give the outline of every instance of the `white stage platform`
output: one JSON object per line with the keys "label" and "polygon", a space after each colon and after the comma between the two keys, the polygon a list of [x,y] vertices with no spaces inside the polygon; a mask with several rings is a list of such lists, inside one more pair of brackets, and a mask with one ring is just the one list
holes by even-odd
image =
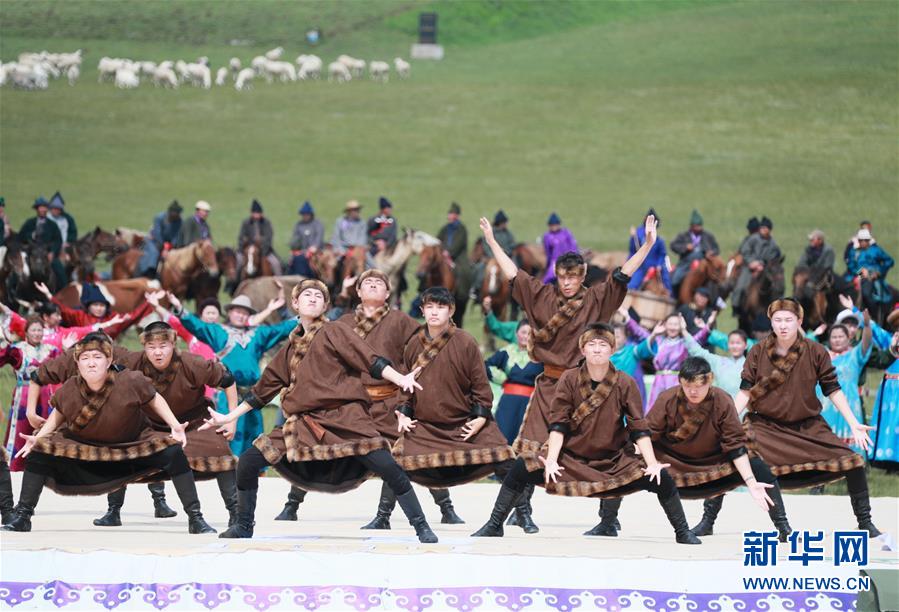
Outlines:
{"label": "white stage platform", "polygon": [[[4,533],[0,537],[0,606],[6,609],[125,610],[280,610],[284,609],[329,610],[574,610],[854,610],[857,593],[846,583],[863,569],[887,569],[899,573],[898,553],[879,549],[881,541],[870,540],[868,566],[833,565],[832,531],[855,529],[848,498],[787,495],[786,502],[793,529],[826,532],[825,560],[807,565],[788,560],[789,544],[779,544],[777,567],[744,568],[743,530],[770,531],[768,517],[740,493],[728,495],[714,536],[704,538],[701,546],[679,546],[653,495],[640,494],[624,499],[621,515],[623,530],[618,538],[587,538],[580,534],[597,522],[598,500],[549,496],[539,489],[534,499],[535,519],[542,531],[532,536],[509,526],[503,539],[474,539],[467,536],[486,520],[498,488],[490,484],[475,484],[451,490],[457,511],[468,523],[456,526],[439,525],[439,512],[424,489],[417,492],[441,542],[422,546],[398,510],[391,531],[360,531],[376,510],[380,481],[368,482],[358,490],[338,496],[311,493],[300,508],[300,522],[273,522],[289,488],[280,478],[264,478],[261,484],[254,540],[221,540],[213,535],[187,535],[185,518],[170,484],[168,501],[180,514],[173,519],[153,519],[151,498],[145,487],[129,487],[121,528],[97,528],[90,521],[105,511],[105,498],[61,497],[45,490],[30,534]],[[206,519],[222,530],[227,518],[214,482],[199,483]],[[895,535],[899,518],[898,498],[872,499],[875,519],[880,528]],[[787,588],[761,587],[747,590],[744,577],[788,577]],[[832,579],[826,587],[793,584],[792,578]],[[700,518],[701,502],[684,503],[691,524]],[[18,493],[18,475],[14,474],[14,490]]]}

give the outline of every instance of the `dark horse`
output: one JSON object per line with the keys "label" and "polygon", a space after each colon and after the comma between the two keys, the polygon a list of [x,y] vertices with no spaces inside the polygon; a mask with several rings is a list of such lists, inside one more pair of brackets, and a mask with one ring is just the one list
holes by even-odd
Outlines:
{"label": "dark horse", "polygon": [[768,305],[773,301],[784,296],[785,282],[783,264],[783,256],[778,260],[769,262],[762,271],[753,276],[746,290],[743,304],[737,305],[739,314],[738,318],[739,328],[752,335],[753,323],[761,317],[765,317]]}
{"label": "dark horse", "polygon": [[462,292],[456,281],[456,277],[448,259],[443,253],[443,247],[439,245],[423,247],[420,255],[416,275],[420,282],[419,287],[419,293],[428,288],[440,286],[446,287],[454,296],[456,304],[453,320],[457,327],[462,328],[465,311],[467,307],[468,298],[467,291]]}
{"label": "dark horse", "polygon": [[792,279],[793,291],[793,297],[802,305],[804,312],[803,328],[807,329],[813,329],[824,323],[832,322],[841,309],[839,298],[840,294],[852,295],[855,291],[830,269],[823,270],[818,268],[811,269],[805,266],[795,268]]}

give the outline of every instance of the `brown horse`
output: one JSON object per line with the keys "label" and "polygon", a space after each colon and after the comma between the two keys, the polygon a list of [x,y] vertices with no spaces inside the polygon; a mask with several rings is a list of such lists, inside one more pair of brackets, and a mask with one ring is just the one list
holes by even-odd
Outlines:
{"label": "brown horse", "polygon": [[30,274],[25,249],[18,239],[15,233],[11,233],[4,246],[0,247],[0,289],[0,300],[14,310],[18,310],[20,288],[24,288],[22,283]]}
{"label": "brown horse", "polygon": [[784,283],[783,257],[779,260],[768,263],[763,270],[753,276],[745,293],[743,304],[733,304],[738,313],[739,328],[751,335],[753,323],[761,317],[766,315],[768,305],[773,301],[780,298],[784,295]]}
{"label": "brown horse", "polygon": [[792,279],[793,293],[794,298],[802,305],[804,311],[803,328],[808,329],[813,329],[824,323],[832,322],[840,310],[839,295],[845,287],[841,287],[837,277],[832,270],[818,270],[814,273],[807,266],[795,267]]}
{"label": "brown horse", "polygon": [[111,273],[112,280],[124,280],[132,278],[135,274],[136,268],[142,254],[141,248],[129,248],[128,250],[120,254],[113,259]]}
{"label": "brown horse", "polygon": [[311,269],[317,279],[322,281],[329,289],[333,288],[336,282],[336,273],[338,265],[338,257],[334,249],[331,245],[325,245],[320,249],[316,250],[310,257],[308,262]]}
{"label": "brown horse", "polygon": [[542,246],[538,244],[522,243],[515,246],[512,252],[512,256],[517,266],[535,278],[541,278],[545,272],[547,264],[545,252]]}
{"label": "brown horse", "polygon": [[443,253],[443,249],[441,245],[423,247],[420,255],[416,275],[421,281],[421,290],[433,287],[441,286],[446,288],[452,293],[455,287],[455,279],[452,268]]}
{"label": "brown horse", "polygon": [[[159,281],[143,278],[125,280],[96,282],[97,286],[111,304],[111,311],[124,314],[132,311],[145,300],[145,292],[157,290],[161,287]],[[79,308],[81,305],[82,283],[71,283],[60,291],[54,294],[54,298],[63,304],[71,308]]]}
{"label": "brown horse", "polygon": [[728,291],[725,287],[726,263],[717,255],[710,254],[693,264],[681,282],[678,293],[678,300],[680,304],[688,304],[692,301],[694,292],[701,287],[709,289],[712,302],[719,297],[726,298]]}
{"label": "brown horse", "polygon": [[96,276],[94,266],[94,259],[101,253],[105,253],[108,261],[114,256],[126,250],[125,245],[114,234],[104,231],[98,225],[95,229],[79,238],[76,242],[66,245],[64,256],[66,263],[65,268],[67,277],[72,279],[73,273],[80,282],[93,282]]}
{"label": "brown horse", "polygon": [[273,275],[271,263],[267,257],[263,254],[261,249],[256,242],[250,242],[244,248],[242,252],[242,260],[243,264],[239,272],[239,279],[247,279]]}
{"label": "brown horse", "polygon": [[216,251],[210,240],[201,240],[184,247],[169,251],[163,259],[161,274],[162,288],[178,297],[186,297],[190,283],[202,273],[206,272],[213,276],[218,276],[219,272],[216,257]]}
{"label": "brown horse", "polygon": [[489,297],[491,300],[491,311],[501,320],[506,320],[507,316],[507,307],[509,303],[511,295],[511,291],[509,282],[496,260],[492,258],[485,263],[484,276],[480,289],[480,294],[481,298]]}
{"label": "brown horse", "polygon": [[425,246],[439,245],[440,241],[427,233],[409,228],[405,228],[401,239],[384,251],[380,251],[374,255],[374,267],[387,275],[390,281],[391,289],[390,303],[399,307],[401,300],[401,289],[407,261],[414,255],[419,255]]}
{"label": "brown horse", "polygon": [[367,258],[366,248],[361,246],[355,246],[348,249],[340,260],[338,268],[339,272],[336,276],[335,290],[339,290],[343,280],[350,278],[356,277],[364,271],[365,271]]}

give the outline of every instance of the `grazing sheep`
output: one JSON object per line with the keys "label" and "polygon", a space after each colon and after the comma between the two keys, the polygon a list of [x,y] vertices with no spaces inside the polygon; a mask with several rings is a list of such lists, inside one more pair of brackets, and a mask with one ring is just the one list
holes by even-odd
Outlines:
{"label": "grazing sheep", "polygon": [[350,71],[344,63],[336,61],[329,64],[328,71],[328,81],[335,80],[339,83],[347,82],[352,79],[352,75]]}
{"label": "grazing sheep", "polygon": [[108,79],[114,79],[117,70],[122,67],[123,60],[106,57],[105,56],[99,60],[98,67],[97,66],[98,74],[98,83]]}
{"label": "grazing sheep", "polygon": [[275,61],[280,59],[284,51],[283,47],[279,46],[266,52],[265,57],[269,60]]}
{"label": "grazing sheep", "polygon": [[346,55],[342,55],[337,58],[337,61],[345,65],[351,73],[353,77],[357,78],[363,76],[365,69],[367,63],[363,60]]}
{"label": "grazing sheep", "polygon": [[303,80],[311,78],[317,79],[320,77],[323,64],[322,60],[318,56],[312,55],[299,55],[296,61],[299,68],[298,73],[298,79]]}
{"label": "grazing sheep", "polygon": [[172,62],[162,62],[157,68],[153,75],[154,85],[169,88],[177,88],[179,85],[178,77],[172,68]]}
{"label": "grazing sheep", "polygon": [[154,74],[158,66],[155,62],[149,61],[139,61],[140,67],[140,74],[145,76],[152,77]]}
{"label": "grazing sheep", "polygon": [[139,77],[135,72],[128,68],[119,68],[115,74],[115,88],[126,89],[135,88],[139,86]]}
{"label": "grazing sheep", "polygon": [[411,67],[410,63],[398,57],[394,59],[394,66],[398,77],[404,79],[410,77]]}
{"label": "grazing sheep", "polygon": [[70,86],[74,86],[76,82],[80,76],[80,69],[78,64],[70,64],[66,70],[66,75]]}
{"label": "grazing sheep", "polygon": [[232,73],[236,75],[240,71],[242,67],[241,60],[236,57],[232,57],[229,62],[229,67]]}
{"label": "grazing sheep", "polygon": [[7,83],[8,74],[9,66],[15,63],[10,63],[4,64],[0,63],[0,88]]}
{"label": "grazing sheep", "polygon": [[229,73],[228,68],[221,67],[217,70],[215,82],[216,86],[221,86],[225,85],[227,77]]}
{"label": "grazing sheep", "polygon": [[372,80],[378,80],[385,83],[388,81],[390,68],[388,62],[378,61],[371,61],[369,64],[369,75]]}
{"label": "grazing sheep", "polygon": [[264,74],[268,82],[271,82],[275,76],[282,82],[293,81],[297,81],[296,69],[292,63],[283,61],[267,61],[264,67]]}
{"label": "grazing sheep", "polygon": [[252,59],[251,64],[252,69],[258,74],[262,74],[264,70],[266,62],[269,61],[265,56],[257,56]]}
{"label": "grazing sheep", "polygon": [[191,82],[194,86],[209,89],[212,83],[211,72],[207,65],[200,63],[194,63],[185,65],[185,75],[183,78]]}
{"label": "grazing sheep", "polygon": [[252,80],[256,77],[256,72],[251,68],[243,68],[237,75],[235,82],[235,89],[239,92],[252,87]]}

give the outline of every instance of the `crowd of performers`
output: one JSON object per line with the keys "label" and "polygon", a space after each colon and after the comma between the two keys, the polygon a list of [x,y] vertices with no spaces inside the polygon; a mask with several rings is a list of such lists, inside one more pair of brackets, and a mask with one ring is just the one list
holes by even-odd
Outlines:
{"label": "crowd of performers", "polygon": [[[627,341],[624,327],[608,324],[621,307],[629,283],[657,241],[657,222],[649,215],[642,230],[643,244],[605,282],[585,287],[586,266],[580,254],[566,253],[554,262],[554,285],[530,276],[499,248],[487,218],[479,225],[528,321],[509,331],[514,344],[485,363],[475,339],[452,323],[456,300],[445,287],[428,288],[420,296],[423,324],[388,306],[389,280],[381,271],[367,270],[355,280],[360,305],[334,322],[325,319],[331,296],[320,280],[305,280],[294,288],[289,300],[298,317],[249,337],[237,337],[214,322],[184,312],[177,300],[167,312],[154,294],[147,303],[164,315],[139,334],[143,350],[131,352],[111,341],[109,317],[70,332],[57,344],[47,338],[40,318],[15,322],[26,340],[7,347],[3,359],[31,375],[19,376],[15,403],[25,403],[25,418],[15,421],[13,457],[3,456],[0,485],[4,530],[27,532],[44,486],[62,495],[108,494],[108,510],[94,525],[119,526],[127,485],[147,483],[153,491],[157,517],[172,515],[157,485],[171,479],[187,516],[189,533],[214,533],[201,511],[194,481],[215,478],[230,519],[222,538],[253,537],[260,472],[270,466],[292,485],[280,519],[294,519],[307,491],[341,494],[377,474],[384,483],[374,519],[362,529],[388,529],[397,502],[422,543],[437,542],[411,483],[426,486],[441,510],[441,523],[461,523],[447,489],[492,475],[503,482],[488,520],[473,536],[501,537],[507,520],[528,533],[537,533],[531,501],[536,485],[555,495],[598,497],[600,521],[587,535],[617,536],[622,497],[641,490],[654,492],[679,544],[701,544],[699,536],[711,535],[726,492],[745,485],[753,502],[766,511],[784,542],[791,531],[781,490],[808,487],[846,478],[857,526],[875,538],[863,455],[872,448],[872,429],[859,420],[828,350],[802,334],[803,309],[794,299],[777,299],[767,309],[773,333],[746,350],[746,336],[726,337],[727,355],[705,353],[708,324],[690,333],[685,321],[671,319],[649,333],[630,327],[638,342]],[[283,419],[273,430],[247,442],[236,458],[232,447],[237,421],[278,399]],[[633,374],[641,352],[657,357],[678,353],[677,371],[661,371],[646,400]],[[256,343],[260,351],[285,341],[264,370],[227,357]],[[176,339],[183,326],[223,359],[177,350]],[[702,521],[690,529],[680,499],[705,499]],[[880,406],[896,404],[896,374],[889,371],[881,389]],[[13,507],[8,458],[24,471],[18,504]],[[845,432],[838,436],[823,415],[822,400],[846,422]],[[225,308],[232,318],[247,318],[253,310],[238,297]],[[877,340],[896,351],[898,336],[877,328]],[[491,377],[505,387],[494,417]],[[874,326],[863,316],[866,332],[859,352],[869,351]],[[220,392],[225,410],[214,410],[210,397]],[[831,332],[831,348],[841,343]]]}

